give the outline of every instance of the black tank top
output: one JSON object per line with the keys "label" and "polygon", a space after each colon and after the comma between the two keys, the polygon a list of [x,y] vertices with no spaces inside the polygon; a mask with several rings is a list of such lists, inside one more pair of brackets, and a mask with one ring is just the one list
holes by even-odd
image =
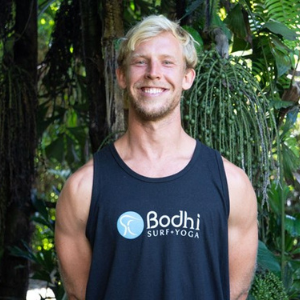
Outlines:
{"label": "black tank top", "polygon": [[150,178],[139,175],[129,168],[119,156],[113,144],[103,149],[94,155],[94,174],[92,198],[86,233],[91,245],[93,254],[86,295],[86,300],[229,300],[228,231],[229,201],[227,184],[222,159],[219,153],[197,141],[193,157],[187,166],[176,174],[161,178]]}

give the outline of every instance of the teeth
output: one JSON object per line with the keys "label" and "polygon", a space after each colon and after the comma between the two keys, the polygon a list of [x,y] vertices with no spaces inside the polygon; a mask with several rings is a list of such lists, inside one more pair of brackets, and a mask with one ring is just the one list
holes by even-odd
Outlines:
{"label": "teeth", "polygon": [[155,94],[163,92],[163,89],[161,88],[145,88],[143,89],[145,93],[154,94]]}

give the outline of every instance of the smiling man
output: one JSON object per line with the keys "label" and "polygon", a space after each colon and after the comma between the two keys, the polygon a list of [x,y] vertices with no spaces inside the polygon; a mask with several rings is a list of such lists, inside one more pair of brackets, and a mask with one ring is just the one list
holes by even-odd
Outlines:
{"label": "smiling man", "polygon": [[120,139],[96,153],[93,159],[72,175],[64,187],[57,205],[56,228],[56,247],[65,288],[69,299],[112,300],[246,300],[255,268],[257,247],[257,213],[256,198],[250,182],[242,170],[221,157],[219,153],[187,135],[181,126],[180,103],[182,92],[192,86],[195,76],[194,68],[198,61],[192,37],[177,24],[162,16],[150,16],[139,23],[127,33],[121,44],[118,60],[117,78],[120,86],[127,93],[129,100],[128,130]]}

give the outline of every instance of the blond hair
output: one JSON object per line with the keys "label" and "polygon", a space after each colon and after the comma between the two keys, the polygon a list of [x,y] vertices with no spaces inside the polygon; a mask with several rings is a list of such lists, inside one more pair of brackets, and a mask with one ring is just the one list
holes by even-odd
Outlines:
{"label": "blond hair", "polygon": [[135,50],[135,47],[142,42],[150,39],[157,36],[162,33],[167,32],[171,32],[178,40],[182,45],[183,53],[186,63],[186,68],[194,68],[197,63],[197,53],[195,47],[195,41],[191,35],[185,30],[176,22],[171,21],[165,17],[161,15],[157,16],[155,15],[151,15],[142,20],[138,24],[128,31],[126,35],[122,40],[120,44],[119,53],[117,60],[118,65],[121,69],[125,66],[126,60],[130,52]]}

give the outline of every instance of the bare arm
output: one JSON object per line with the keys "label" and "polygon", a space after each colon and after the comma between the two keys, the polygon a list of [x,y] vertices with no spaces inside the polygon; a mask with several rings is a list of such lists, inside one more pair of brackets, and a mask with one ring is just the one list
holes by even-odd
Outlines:
{"label": "bare arm", "polygon": [[229,260],[230,282],[230,300],[246,300],[255,270],[258,244],[257,208],[257,203],[255,194],[251,184],[247,176],[242,170],[225,160],[224,164],[226,172],[229,190],[230,202],[230,213],[228,226],[229,238]]}
{"label": "bare arm", "polygon": [[55,240],[55,244],[59,262],[60,270],[64,285],[69,300],[79,299],[85,299],[85,295],[91,261],[91,249],[88,241],[85,235],[86,226],[88,217],[91,198],[92,182],[93,173],[92,162],[90,162],[71,176],[66,183],[62,191],[57,204],[56,213]]}

